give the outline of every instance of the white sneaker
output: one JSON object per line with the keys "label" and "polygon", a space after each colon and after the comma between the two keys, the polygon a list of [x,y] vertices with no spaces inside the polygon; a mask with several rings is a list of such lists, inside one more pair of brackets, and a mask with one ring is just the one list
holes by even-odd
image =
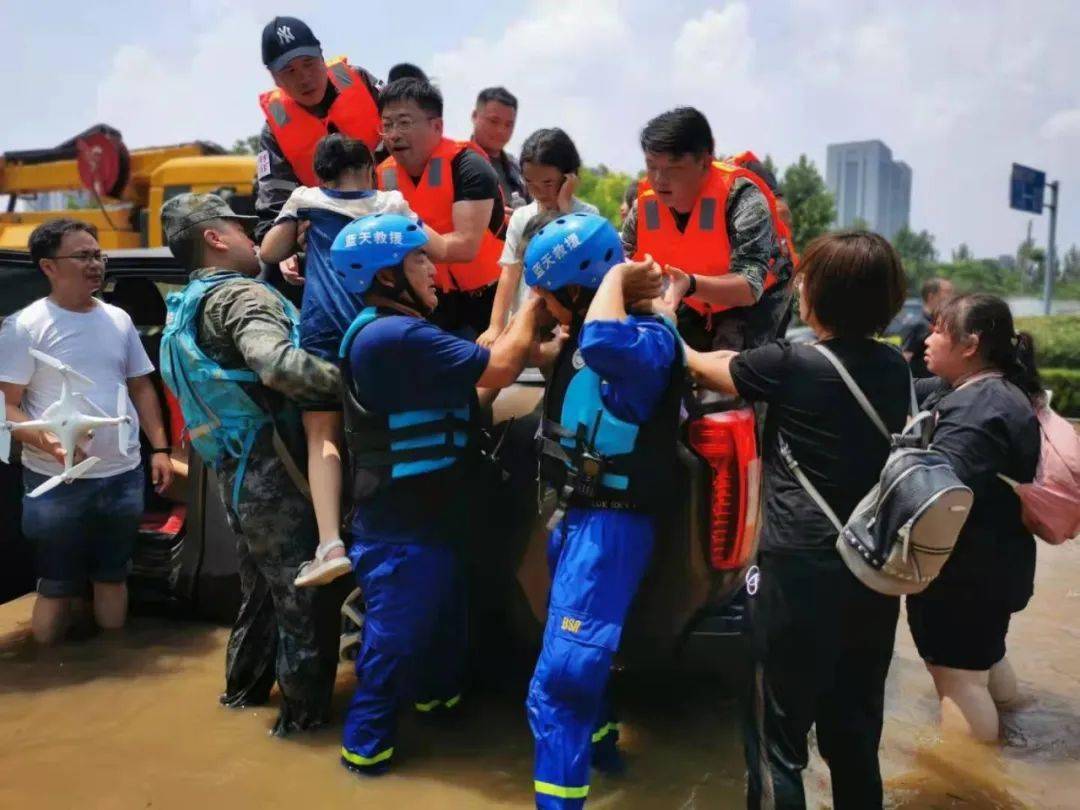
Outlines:
{"label": "white sneaker", "polygon": [[317,547],[314,559],[303,563],[298,570],[298,574],[294,581],[295,587],[308,587],[326,584],[352,571],[352,565],[347,556],[327,560],[326,555],[338,548],[345,549],[344,543],[339,539]]}

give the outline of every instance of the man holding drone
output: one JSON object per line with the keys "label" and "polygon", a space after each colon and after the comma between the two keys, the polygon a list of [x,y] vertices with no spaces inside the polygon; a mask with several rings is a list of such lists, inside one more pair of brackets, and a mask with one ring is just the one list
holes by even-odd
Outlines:
{"label": "man holding drone", "polygon": [[[39,578],[31,628],[36,641],[47,644],[62,639],[69,623],[72,603],[83,597],[92,582],[94,616],[101,629],[118,629],[124,625],[127,606],[126,577],[143,508],[144,474],[140,464],[138,433],[140,421],[152,448],[150,475],[159,492],[171,483],[172,471],[159,402],[149,376],[154,370],[128,314],[93,297],[102,284],[105,261],[93,225],[61,218],[37,227],[29,239],[31,258],[49,280],[50,294],[5,319],[0,330],[0,387],[5,411],[0,438],[4,451],[11,435],[23,444],[22,462],[24,470],[23,534],[34,543]],[[19,428],[18,424],[36,422],[40,426]]]}

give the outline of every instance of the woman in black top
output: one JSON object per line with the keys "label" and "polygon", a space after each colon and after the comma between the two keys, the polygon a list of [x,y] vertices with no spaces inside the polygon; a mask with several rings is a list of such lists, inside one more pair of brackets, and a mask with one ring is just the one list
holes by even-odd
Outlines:
{"label": "woman in black top", "polygon": [[936,412],[933,446],[948,457],[959,478],[974,491],[974,504],[954,549],[937,579],[921,594],[907,597],[909,627],[941,697],[943,722],[959,719],[975,738],[991,741],[999,734],[997,706],[1015,699],[1015,677],[1005,655],[1005,638],[1011,614],[1024,608],[1033,592],[1036,542],[1022,524],[1020,502],[998,474],[1026,483],[1033,479],[1040,451],[1040,432],[1031,399],[1042,395],[1029,334],[1016,335],[1007,303],[994,296],[980,294],[957,297],[942,307],[926,346],[928,369],[938,377],[916,383],[923,408]]}
{"label": "woman in black top", "polygon": [[[807,732],[816,724],[819,748],[831,769],[834,807],[864,809],[882,806],[882,787],[877,754],[882,725],[885,681],[892,653],[900,600],[870,591],[851,574],[835,549],[837,531],[788,469],[777,447],[781,435],[804,471],[837,514],[846,517],[877,480],[890,448],[826,358],[810,346],[779,341],[744,352],[687,353],[690,367],[702,385],[768,405],[764,434],[764,518],[758,558],[760,585],[750,601],[750,628],[755,675],[744,713],[744,737],[748,770],[748,807],[804,807],[801,773],[807,763]],[[888,242],[876,234],[857,232],[825,235],[808,246],[797,282],[801,318],[843,363],[891,430],[902,430],[910,398],[907,364],[896,350],[875,340],[902,305],[905,283],[899,259]]]}

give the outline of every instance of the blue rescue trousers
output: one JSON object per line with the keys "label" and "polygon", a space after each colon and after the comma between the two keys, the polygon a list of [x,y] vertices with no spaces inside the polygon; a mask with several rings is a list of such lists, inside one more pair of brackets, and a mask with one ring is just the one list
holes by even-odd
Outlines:
{"label": "blue rescue trousers", "polygon": [[356,660],[357,687],[346,714],[341,754],[343,762],[354,769],[383,770],[394,754],[397,711],[403,703],[412,702],[417,710],[425,713],[450,709],[460,701],[467,639],[466,592],[457,551],[448,546],[395,544],[375,541],[354,543],[349,554],[364,601],[365,613],[360,652]]}
{"label": "blue rescue trousers", "polygon": [[648,564],[654,542],[654,522],[651,516],[627,510],[571,508],[550,536],[548,553],[553,579],[541,653],[531,681],[526,703],[529,722],[536,743],[534,781],[537,808],[581,808],[588,793],[592,743],[613,744],[618,733],[608,714],[605,697],[612,659],[617,649],[627,612]]}

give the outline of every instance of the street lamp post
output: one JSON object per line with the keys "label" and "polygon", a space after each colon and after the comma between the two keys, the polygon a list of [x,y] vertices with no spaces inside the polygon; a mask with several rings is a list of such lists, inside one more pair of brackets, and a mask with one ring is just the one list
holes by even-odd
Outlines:
{"label": "street lamp post", "polygon": [[1047,184],[1050,190],[1050,202],[1044,206],[1050,209],[1048,243],[1045,267],[1043,311],[1045,316],[1051,314],[1051,301],[1056,268],[1056,231],[1058,204],[1059,180]]}

